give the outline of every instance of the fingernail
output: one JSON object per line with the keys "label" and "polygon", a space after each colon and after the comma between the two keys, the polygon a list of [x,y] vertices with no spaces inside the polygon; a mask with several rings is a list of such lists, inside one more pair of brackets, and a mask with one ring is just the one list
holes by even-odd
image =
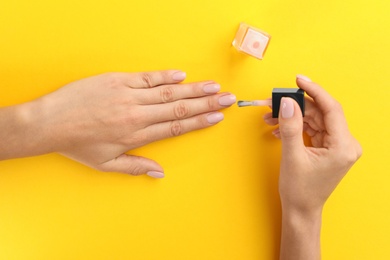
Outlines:
{"label": "fingernail", "polygon": [[219,101],[218,101],[221,106],[229,106],[235,103],[236,101],[236,97],[234,95],[230,94],[226,95],[225,95],[219,98]]}
{"label": "fingernail", "polygon": [[282,108],[281,111],[282,118],[289,118],[293,117],[294,113],[294,101],[290,98],[282,98],[281,103]]}
{"label": "fingernail", "polygon": [[308,82],[312,82],[312,81],[309,77],[299,74],[295,77],[298,79],[300,79]]}
{"label": "fingernail", "polygon": [[186,73],[181,71],[177,71],[179,72],[175,72],[172,76],[172,79],[176,81],[183,81],[186,77]]}
{"label": "fingernail", "polygon": [[219,112],[213,112],[215,113],[211,113],[207,115],[207,121],[211,124],[215,124],[223,120],[224,118],[224,117],[223,113]]}
{"label": "fingernail", "polygon": [[216,93],[219,91],[220,91],[220,85],[218,84],[212,83],[214,84],[208,84],[203,87],[203,90],[204,92],[209,94]]}
{"label": "fingernail", "polygon": [[146,173],[148,176],[155,178],[163,178],[165,176],[164,173],[156,171],[150,171]]}

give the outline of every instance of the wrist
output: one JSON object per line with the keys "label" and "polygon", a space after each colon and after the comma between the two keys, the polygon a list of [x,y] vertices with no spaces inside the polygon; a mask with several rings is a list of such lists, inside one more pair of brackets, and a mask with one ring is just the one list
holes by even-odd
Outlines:
{"label": "wrist", "polygon": [[284,260],[287,259],[321,259],[320,246],[320,237],[322,217],[322,210],[316,210],[304,211],[291,208],[282,208],[282,233],[281,244],[280,259]]}
{"label": "wrist", "polygon": [[49,140],[47,133],[48,130],[43,119],[42,109],[42,102],[37,100],[21,104],[3,108],[0,111],[0,125],[2,126],[0,130],[0,137],[2,141],[0,149],[0,159],[7,159],[24,157],[38,155],[51,152],[52,140]]}
{"label": "wrist", "polygon": [[302,204],[296,205],[297,204],[292,205],[289,203],[283,203],[283,200],[282,203],[282,214],[287,217],[291,218],[308,219],[306,220],[315,219],[322,216],[323,206],[315,204],[303,205]]}
{"label": "wrist", "polygon": [[289,225],[290,226],[300,228],[298,227],[303,227],[320,229],[321,225],[322,217],[322,207],[321,209],[305,210],[300,210],[292,208],[282,208],[282,221],[288,223]]}

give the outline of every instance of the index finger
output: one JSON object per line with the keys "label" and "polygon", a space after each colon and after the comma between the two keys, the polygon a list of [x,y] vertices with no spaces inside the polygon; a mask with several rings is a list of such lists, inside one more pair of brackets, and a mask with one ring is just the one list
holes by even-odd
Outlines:
{"label": "index finger", "polygon": [[145,72],[129,73],[119,73],[118,76],[122,82],[122,83],[131,88],[137,89],[144,88],[153,88],[161,85],[178,83],[182,81],[186,78],[186,73],[182,71],[178,70],[164,70],[160,71]]}
{"label": "index finger", "polygon": [[310,81],[306,78],[297,76],[297,85],[307,93],[314,101],[322,113],[323,115],[325,127],[329,135],[337,134],[342,133],[349,132],[347,124],[341,104],[336,100],[332,96],[316,83]]}

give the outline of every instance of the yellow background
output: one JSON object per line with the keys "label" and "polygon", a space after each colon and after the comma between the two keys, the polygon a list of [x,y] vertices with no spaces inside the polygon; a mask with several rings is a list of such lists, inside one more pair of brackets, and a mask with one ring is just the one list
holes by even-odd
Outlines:
{"label": "yellow background", "polygon": [[[364,154],[330,198],[324,212],[322,239],[323,259],[390,259],[388,247],[390,240],[389,201],[390,197],[389,136],[389,118],[390,2],[386,0],[334,0],[320,1],[298,0],[217,1],[142,0],[63,0],[1,1],[0,8],[0,72],[1,106],[20,103],[41,96],[77,79],[109,71],[145,71],[176,68],[187,72],[187,82],[213,79],[221,84],[223,91],[230,91],[240,99],[257,99],[270,97],[272,87],[295,87],[295,75],[301,72],[319,83],[343,104],[351,131],[363,146]],[[149,145],[133,152],[156,160],[165,168],[166,179],[156,180],[146,176],[136,177],[113,173],[100,173],[56,154],[0,162],[0,259],[277,259],[280,239],[280,207],[277,189],[280,142],[271,135],[272,128],[265,125],[261,118],[268,108],[239,108],[234,106],[225,110],[225,120],[214,127]],[[273,35],[263,62],[236,52],[231,46],[238,24],[244,21]]]}

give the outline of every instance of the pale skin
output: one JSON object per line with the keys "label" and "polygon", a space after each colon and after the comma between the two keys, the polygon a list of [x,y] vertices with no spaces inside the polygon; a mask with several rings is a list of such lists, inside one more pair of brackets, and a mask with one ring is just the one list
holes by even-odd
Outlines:
{"label": "pale skin", "polygon": [[[52,93],[35,100],[23,104],[0,108],[0,160],[38,155],[56,152],[96,169],[103,171],[127,173],[133,175],[147,174],[158,179],[164,177],[164,169],[156,162],[147,158],[129,155],[129,151],[155,141],[184,134],[188,132],[212,126],[223,120],[223,114],[218,111],[234,104],[236,100],[235,96],[229,93],[219,93],[221,87],[213,81],[180,84],[185,78],[185,73],[175,70],[135,73],[109,73],[80,80],[69,84]],[[362,154],[362,150],[359,144],[349,131],[341,105],[324,90],[305,76],[297,76],[297,85],[307,93],[305,115],[303,119],[298,103],[288,98],[282,98],[279,119],[273,119],[271,113],[265,115],[264,119],[267,124],[280,126],[272,133],[282,141],[282,155],[280,168],[279,189],[282,207],[282,231],[280,259],[284,260],[297,259],[303,260],[321,259],[320,238],[322,210],[326,201],[343,177]],[[306,132],[311,138],[312,147],[305,147],[301,132]]]}
{"label": "pale skin", "polygon": [[[280,124],[273,134],[282,140],[282,156],[280,168],[279,189],[282,208],[282,229],[280,259],[285,260],[299,259],[304,260],[321,259],[320,244],[320,238],[322,210],[327,199],[348,171],[361,155],[362,151],[360,144],[350,133],[341,105],[322,88],[305,76],[297,75],[297,85],[307,93],[305,114],[303,119],[299,105],[292,98],[282,98],[281,103],[279,118],[275,120],[270,113],[264,116],[264,121],[270,125]],[[306,147],[303,141],[302,132],[306,132],[310,137],[312,146]]]}
{"label": "pale skin", "polygon": [[91,77],[74,82],[52,93],[30,102],[0,109],[0,141],[0,160],[57,152],[93,168],[103,171],[125,173],[135,175],[146,174],[158,178],[164,177],[164,170],[157,162],[143,157],[128,155],[128,151],[155,141],[184,134],[188,132],[212,126],[223,120],[223,114],[217,111],[235,103],[235,96],[229,93],[219,93],[220,87],[216,82],[211,81],[183,84],[178,84],[186,78],[185,73],[177,70],[135,73],[112,73]]}

